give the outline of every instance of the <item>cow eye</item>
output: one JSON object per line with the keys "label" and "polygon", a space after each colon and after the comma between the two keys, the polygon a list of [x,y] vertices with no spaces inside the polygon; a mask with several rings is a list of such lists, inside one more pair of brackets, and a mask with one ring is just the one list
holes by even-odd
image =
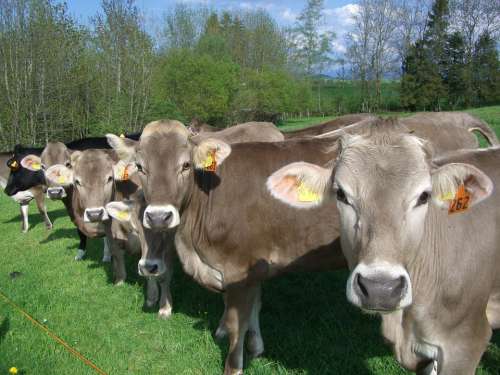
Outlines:
{"label": "cow eye", "polygon": [[424,191],[419,197],[415,206],[416,207],[423,205],[428,203],[430,197],[430,193],[428,191]]}
{"label": "cow eye", "polygon": [[80,186],[81,186],[81,181],[79,179],[75,179],[75,185]]}
{"label": "cow eye", "polygon": [[42,170],[46,170],[46,165],[45,164],[41,164],[41,166]]}
{"label": "cow eye", "polygon": [[144,173],[144,170],[141,164],[137,163],[136,162],[136,167],[138,171],[139,172]]}
{"label": "cow eye", "polygon": [[69,161],[68,160],[65,164],[65,165],[67,168],[71,168],[71,162]]}
{"label": "cow eye", "polygon": [[345,204],[349,204],[349,202],[346,196],[344,190],[339,187],[338,189],[337,187],[336,195],[337,201],[341,202]]}
{"label": "cow eye", "polygon": [[184,171],[190,169],[191,167],[191,163],[189,162],[184,162],[182,166],[182,170]]}
{"label": "cow eye", "polygon": [[111,176],[109,176],[107,180],[107,183],[109,183],[113,181],[113,177]]}

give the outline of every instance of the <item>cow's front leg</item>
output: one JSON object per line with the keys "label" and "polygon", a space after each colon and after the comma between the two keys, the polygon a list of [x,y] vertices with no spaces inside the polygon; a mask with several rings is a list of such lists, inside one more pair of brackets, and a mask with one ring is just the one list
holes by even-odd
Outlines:
{"label": "cow's front leg", "polygon": [[225,365],[225,375],[238,375],[243,374],[243,356],[245,336],[249,327],[252,310],[259,293],[260,285],[245,286],[231,287],[226,290],[226,317],[225,322],[229,338],[229,350]]}
{"label": "cow's front leg", "polygon": [[125,247],[124,241],[115,239],[108,239],[111,246],[112,262],[113,271],[114,279],[114,284],[117,286],[121,285],[125,282],[126,278],[126,270],[124,257],[125,251],[124,247]]}
{"label": "cow's front leg", "polygon": [[167,274],[169,275],[164,275],[159,278],[158,283],[159,281],[160,293],[159,309],[158,316],[162,319],[166,319],[170,317],[172,313],[172,297],[170,289],[170,284],[172,273],[167,267]]}
{"label": "cow's front leg", "polygon": [[83,259],[85,257],[86,253],[86,248],[87,238],[85,234],[78,229],[77,230],[79,237],[79,244],[77,252],[77,254],[74,259],[78,261]]}
{"label": "cow's front leg", "polygon": [[111,252],[109,243],[109,239],[106,237],[104,237],[103,240],[103,255],[102,262],[108,263],[111,262]]}
{"label": "cow's front leg", "polygon": [[[484,316],[479,318],[476,316],[463,321],[459,326],[454,328],[452,333],[446,337],[446,340],[441,347],[442,351],[442,356],[437,363],[437,375],[474,375],[479,364],[481,357],[486,349],[491,336],[491,329],[485,313]],[[422,375],[433,374],[429,365],[428,368],[417,371],[417,375]]]}
{"label": "cow's front leg", "polygon": [[47,213],[47,207],[46,209],[44,198],[43,191],[40,190],[34,195],[37,208],[40,214],[43,218],[45,225],[48,230],[52,229],[53,225]]}
{"label": "cow's front leg", "polygon": [[255,358],[261,355],[264,351],[264,345],[263,340],[261,335],[260,324],[260,319],[259,319],[261,307],[261,287],[259,286],[252,309],[250,319],[249,325],[247,345],[247,349],[251,358]]}
{"label": "cow's front leg", "polygon": [[21,225],[21,229],[23,233],[26,233],[28,231],[29,227],[28,217],[29,211],[29,204],[21,204],[20,207],[20,213],[22,221]]}

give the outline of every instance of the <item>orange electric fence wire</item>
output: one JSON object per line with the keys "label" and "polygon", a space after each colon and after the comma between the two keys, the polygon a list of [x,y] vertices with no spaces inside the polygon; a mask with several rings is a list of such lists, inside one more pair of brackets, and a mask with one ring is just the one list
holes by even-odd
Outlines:
{"label": "orange electric fence wire", "polygon": [[68,343],[51,331],[45,326],[32,317],[25,311],[11,300],[4,294],[0,290],[0,296],[10,305],[19,312],[25,317],[34,325],[44,331],[53,339],[64,347],[68,351],[76,357],[94,370],[99,374],[103,375],[107,375],[107,373],[98,367],[91,361],[84,356],[75,349],[71,347]]}

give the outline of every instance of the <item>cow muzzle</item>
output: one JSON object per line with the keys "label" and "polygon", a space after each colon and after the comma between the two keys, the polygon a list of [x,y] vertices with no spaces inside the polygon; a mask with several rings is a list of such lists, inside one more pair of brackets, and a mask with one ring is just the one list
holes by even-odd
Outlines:
{"label": "cow muzzle", "polygon": [[380,312],[389,312],[404,308],[410,305],[412,301],[412,295],[411,282],[408,274],[404,268],[398,265],[384,264],[378,264],[368,265],[361,263],[352,272],[348,280],[346,293],[349,301],[353,304],[365,310]]}
{"label": "cow muzzle", "polygon": [[160,276],[167,270],[163,261],[155,259],[140,259],[138,263],[138,271],[139,275],[144,276],[142,277]]}
{"label": "cow muzzle", "polygon": [[104,207],[98,207],[94,208],[89,208],[85,209],[84,214],[84,222],[99,222],[104,221],[109,219],[109,217]]}
{"label": "cow muzzle", "polygon": [[50,199],[54,200],[61,199],[67,196],[67,195],[63,187],[49,187],[47,190],[47,197]]}
{"label": "cow muzzle", "polygon": [[174,206],[170,205],[161,206],[155,205],[149,205],[144,212],[143,220],[143,224],[146,228],[159,231],[164,230],[170,229],[176,227],[180,222],[180,218],[178,210]]}

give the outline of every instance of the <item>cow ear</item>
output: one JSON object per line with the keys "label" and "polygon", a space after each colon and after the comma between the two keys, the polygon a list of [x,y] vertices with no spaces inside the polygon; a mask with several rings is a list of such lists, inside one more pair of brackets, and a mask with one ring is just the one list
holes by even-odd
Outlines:
{"label": "cow ear", "polygon": [[122,160],[119,161],[113,165],[113,169],[114,179],[117,181],[126,181],[130,179],[131,175],[132,175],[137,172],[137,167],[135,163],[130,162],[126,162]]}
{"label": "cow ear", "polygon": [[218,165],[222,164],[224,160],[228,157],[231,152],[231,149],[230,145],[220,140],[212,138],[209,138],[202,141],[197,145],[195,147],[193,153],[193,159],[195,168],[213,172],[215,172]]}
{"label": "cow ear", "polygon": [[130,161],[134,159],[135,153],[135,146],[137,142],[133,140],[123,137],[117,136],[113,134],[106,134],[106,136],[108,143],[115,151],[118,156],[121,160]]}
{"label": "cow ear", "polygon": [[21,166],[31,171],[38,171],[42,169],[42,165],[40,156],[30,154],[30,155],[25,156],[21,161]]}
{"label": "cow ear", "polygon": [[108,215],[117,220],[121,222],[131,222],[131,216],[133,205],[132,201],[114,201],[109,203],[105,207]]}
{"label": "cow ear", "polygon": [[266,184],[269,191],[273,197],[291,206],[298,208],[311,208],[319,205],[325,197],[329,185],[330,185],[332,169],[322,167],[312,164],[304,162],[296,162],[285,166],[272,174],[268,179]]}
{"label": "cow ear", "polygon": [[54,186],[54,185],[61,186],[66,187],[64,186],[69,186],[73,184],[73,170],[61,164],[57,164],[48,168],[45,172],[45,178],[48,184]]}
{"label": "cow ear", "polygon": [[78,160],[82,155],[82,152],[80,151],[73,151],[70,158],[70,162],[71,166],[74,166]]}
{"label": "cow ear", "polygon": [[450,163],[436,169],[432,174],[433,199],[437,206],[448,209],[449,213],[462,212],[485,199],[491,195],[494,186],[492,180],[483,172],[472,165],[460,163]]}

